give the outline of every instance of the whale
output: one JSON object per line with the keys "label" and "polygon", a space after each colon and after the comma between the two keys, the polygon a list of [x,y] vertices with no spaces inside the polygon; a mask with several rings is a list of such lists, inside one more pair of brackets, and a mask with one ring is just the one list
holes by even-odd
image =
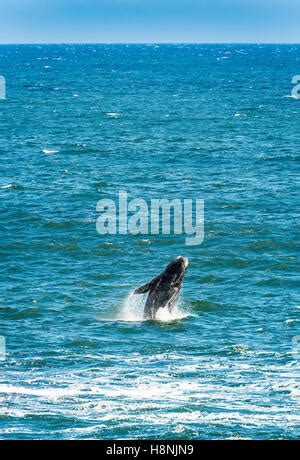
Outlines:
{"label": "whale", "polygon": [[144,319],[154,320],[159,308],[167,308],[170,313],[176,304],[182,286],[183,278],[188,266],[188,258],[181,256],[179,256],[168,264],[164,271],[150,281],[134,290],[134,294],[148,294],[145,304],[143,314]]}

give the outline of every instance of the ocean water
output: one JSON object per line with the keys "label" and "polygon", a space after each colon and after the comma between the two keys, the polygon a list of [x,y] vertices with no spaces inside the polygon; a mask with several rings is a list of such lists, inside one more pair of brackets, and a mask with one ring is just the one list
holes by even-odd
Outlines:
{"label": "ocean water", "polygon": [[[0,101],[1,288],[0,311],[0,333],[6,340],[6,359],[0,362],[0,435],[2,439],[124,439],[128,438],[175,439],[294,439],[299,437],[299,334],[299,305],[296,267],[299,199],[296,184],[299,161],[299,132],[300,100],[291,98],[292,76],[300,73],[300,45],[70,45],[36,46],[0,46],[0,72],[7,80],[7,99]],[[205,200],[205,239],[200,246],[186,246],[184,235],[99,235],[96,230],[96,203],[102,198],[116,199],[120,190],[126,190],[131,198],[200,198]],[[131,295],[133,289],[158,274],[171,259],[180,254],[188,257],[190,262],[179,304],[171,316],[162,311],[157,321],[142,321],[142,304]]]}

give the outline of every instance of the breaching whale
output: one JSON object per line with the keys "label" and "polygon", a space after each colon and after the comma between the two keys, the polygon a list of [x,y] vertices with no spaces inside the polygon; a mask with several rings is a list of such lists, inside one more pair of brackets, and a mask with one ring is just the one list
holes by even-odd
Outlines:
{"label": "breaching whale", "polygon": [[134,294],[144,294],[148,292],[148,294],[143,313],[145,319],[155,319],[156,314],[158,309],[166,307],[171,312],[178,298],[182,284],[183,277],[188,265],[188,259],[185,257],[179,256],[170,263],[161,274],[154,278],[149,282],[141,286],[134,291]]}

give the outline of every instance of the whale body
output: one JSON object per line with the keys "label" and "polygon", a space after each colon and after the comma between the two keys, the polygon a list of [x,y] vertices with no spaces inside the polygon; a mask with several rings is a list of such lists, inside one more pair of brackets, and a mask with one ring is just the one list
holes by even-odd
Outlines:
{"label": "whale body", "polygon": [[188,259],[185,257],[179,256],[171,262],[168,265],[162,273],[147,283],[141,286],[134,291],[134,294],[144,294],[148,292],[147,300],[146,301],[143,315],[145,319],[155,319],[158,308],[167,308],[171,312],[177,301],[182,285],[183,278],[188,265]]}

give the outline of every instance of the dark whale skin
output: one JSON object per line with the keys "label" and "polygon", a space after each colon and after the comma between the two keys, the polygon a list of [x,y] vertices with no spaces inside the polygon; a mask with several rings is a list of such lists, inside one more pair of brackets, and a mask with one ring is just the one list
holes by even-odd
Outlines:
{"label": "dark whale skin", "polygon": [[171,312],[178,298],[182,285],[183,277],[188,265],[188,259],[184,257],[179,256],[169,264],[162,273],[144,285],[138,288],[134,292],[134,294],[144,294],[148,292],[148,296],[145,304],[143,316],[146,319],[154,320],[158,309],[167,307]]}

